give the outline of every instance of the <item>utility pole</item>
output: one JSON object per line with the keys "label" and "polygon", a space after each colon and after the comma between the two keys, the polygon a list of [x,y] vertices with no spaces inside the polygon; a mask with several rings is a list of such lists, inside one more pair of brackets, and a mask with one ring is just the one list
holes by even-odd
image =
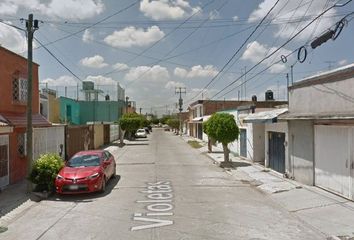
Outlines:
{"label": "utility pole", "polygon": [[186,88],[184,87],[179,87],[177,88],[176,86],[175,90],[175,94],[179,94],[179,103],[178,101],[179,106],[179,110],[180,116],[179,115],[180,121],[179,127],[180,131],[180,135],[182,136],[182,130],[183,132],[182,125],[182,115],[181,113],[183,109],[182,107],[183,105],[182,93],[186,94]]}
{"label": "utility pole", "polygon": [[[28,40],[28,56],[27,61],[28,67],[27,72],[28,70],[27,91],[27,132],[26,138],[27,160],[28,161],[27,168],[27,176],[29,176],[31,171],[33,158],[33,139],[32,116],[32,109],[33,87],[33,71],[32,67],[33,55],[33,37],[34,33],[38,28],[38,20],[33,20],[33,14],[29,14],[28,20],[26,20],[26,28]],[[32,184],[28,181],[27,191],[32,191]]]}
{"label": "utility pole", "polygon": [[142,108],[140,106],[139,111],[140,116],[141,114]]}
{"label": "utility pole", "polygon": [[292,86],[294,82],[293,75],[293,66],[295,65],[291,65],[291,86]]}
{"label": "utility pole", "polygon": [[286,87],[287,95],[287,100],[289,106],[289,89],[288,91],[289,85],[289,75],[287,72],[286,76],[287,82],[287,89]]}

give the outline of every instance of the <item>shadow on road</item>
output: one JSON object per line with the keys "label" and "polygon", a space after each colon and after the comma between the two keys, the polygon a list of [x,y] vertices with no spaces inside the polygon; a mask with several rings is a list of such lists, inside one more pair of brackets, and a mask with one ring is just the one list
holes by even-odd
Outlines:
{"label": "shadow on road", "polygon": [[240,162],[228,162],[230,163],[221,162],[220,165],[221,168],[228,168],[235,169],[239,167],[244,167],[251,166],[251,164],[250,163]]}
{"label": "shadow on road", "polygon": [[95,199],[104,197],[111,193],[118,183],[120,181],[121,177],[120,175],[116,175],[115,177],[110,179],[107,183],[105,192],[103,193],[98,192],[92,193],[88,193],[69,195],[63,195],[55,194],[47,199],[46,201],[58,201],[71,202],[75,202],[86,203],[91,202]]}
{"label": "shadow on road", "polygon": [[27,191],[27,184],[26,180],[21,182],[10,186],[3,191],[0,191],[0,218],[13,210],[17,208],[27,201],[29,198],[30,200],[30,195]]}

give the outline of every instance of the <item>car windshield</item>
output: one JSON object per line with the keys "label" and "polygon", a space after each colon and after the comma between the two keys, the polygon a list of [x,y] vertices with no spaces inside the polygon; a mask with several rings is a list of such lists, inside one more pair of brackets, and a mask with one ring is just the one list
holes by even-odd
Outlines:
{"label": "car windshield", "polygon": [[100,157],[97,155],[78,155],[76,156],[75,156],[68,161],[67,166],[72,167],[82,167],[95,166],[99,166],[100,164]]}
{"label": "car windshield", "polygon": [[141,129],[139,130],[137,131],[139,132],[145,132],[145,130]]}

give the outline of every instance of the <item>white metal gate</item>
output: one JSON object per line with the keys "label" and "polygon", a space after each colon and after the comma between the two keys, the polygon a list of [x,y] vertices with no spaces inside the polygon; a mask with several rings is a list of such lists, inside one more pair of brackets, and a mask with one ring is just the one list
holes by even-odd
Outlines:
{"label": "white metal gate", "polygon": [[58,126],[56,127],[38,128],[34,128],[33,131],[33,160],[37,160],[40,156],[41,154],[50,153],[56,153],[60,155],[63,159],[65,156],[65,127],[63,126]]}
{"label": "white metal gate", "polygon": [[353,142],[353,137],[354,133],[353,128],[345,126],[333,126],[317,125],[315,128],[315,184],[318,186],[334,192],[351,199],[354,199],[354,177],[353,149],[354,151]]}
{"label": "white metal gate", "polygon": [[110,124],[110,142],[111,142],[115,141],[119,139],[119,125],[112,124],[111,126]]}
{"label": "white metal gate", "polygon": [[8,185],[9,183],[9,136],[7,135],[0,135],[0,188],[1,188]]}

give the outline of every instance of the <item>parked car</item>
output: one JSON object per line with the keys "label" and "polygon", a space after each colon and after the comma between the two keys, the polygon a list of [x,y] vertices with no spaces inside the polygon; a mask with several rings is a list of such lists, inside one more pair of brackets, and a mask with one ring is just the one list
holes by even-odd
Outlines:
{"label": "parked car", "polygon": [[65,166],[61,169],[56,178],[55,182],[56,192],[60,194],[67,194],[86,193],[99,191],[104,192],[106,188],[106,184],[109,179],[116,176],[116,163],[113,155],[105,150],[92,150],[90,151],[83,151],[79,152],[66,162]]}
{"label": "parked car", "polygon": [[137,138],[146,138],[147,136],[145,129],[138,129],[135,135]]}

